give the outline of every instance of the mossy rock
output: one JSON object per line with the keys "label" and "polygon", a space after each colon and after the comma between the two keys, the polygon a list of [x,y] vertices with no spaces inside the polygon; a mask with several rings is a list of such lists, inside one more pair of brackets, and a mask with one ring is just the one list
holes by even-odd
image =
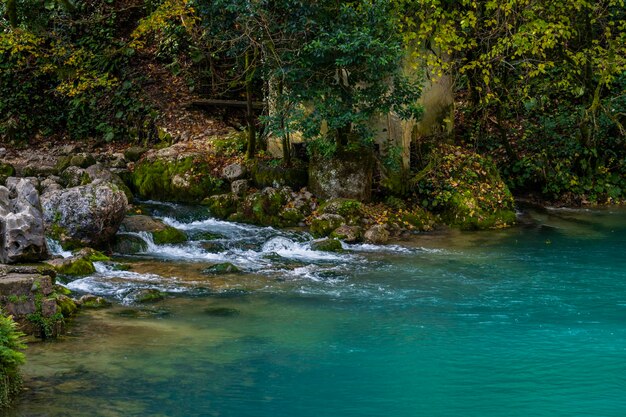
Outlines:
{"label": "mossy rock", "polygon": [[265,226],[271,226],[280,227],[284,225],[284,219],[280,217],[284,207],[288,201],[288,196],[286,191],[268,187],[261,191],[247,196],[240,205],[237,213],[228,217],[237,221]]}
{"label": "mossy rock", "polygon": [[149,303],[156,302],[162,300],[167,296],[162,292],[156,289],[139,289],[141,290],[136,290],[127,295],[125,299],[133,303]]}
{"label": "mossy rock", "polygon": [[306,216],[299,210],[293,207],[286,207],[281,211],[279,215],[281,219],[282,226],[288,227],[297,226],[304,221]]}
{"label": "mossy rock", "polygon": [[96,164],[96,161],[93,155],[86,153],[81,153],[70,157],[69,164],[70,166],[74,166],[82,168],[87,168],[92,165]]}
{"label": "mossy rock", "polygon": [[325,214],[334,214],[342,216],[349,224],[358,224],[364,216],[363,211],[363,204],[357,200],[351,199],[338,198],[336,199],[331,199],[320,205],[318,212]]}
{"label": "mossy rock", "polygon": [[189,202],[199,202],[206,198],[223,190],[224,186],[223,180],[211,176],[212,168],[208,163],[204,162],[197,156],[189,156],[181,159],[170,160],[166,159],[143,159],[136,166],[131,177],[131,185],[136,194],[143,198],[164,201]]}
{"label": "mossy rock", "polygon": [[278,165],[273,165],[267,161],[255,160],[250,163],[248,167],[253,182],[258,188],[269,187],[277,187],[288,186],[296,190],[307,186],[308,182],[308,169],[304,164],[296,163],[289,167]]}
{"label": "mossy rock", "polygon": [[72,259],[65,259],[63,263],[59,264],[56,268],[56,272],[62,275],[69,276],[85,276],[93,274],[96,270],[93,262],[88,259],[82,258],[76,258]]}
{"label": "mossy rock", "polygon": [[322,214],[322,215],[315,217],[311,220],[310,229],[311,234],[315,237],[325,237],[330,235],[333,231],[346,223],[345,219],[341,216],[337,214]]}
{"label": "mossy rock", "polygon": [[5,183],[7,178],[11,177],[15,175],[15,168],[11,165],[7,163],[0,162],[0,185],[6,184]]}
{"label": "mossy rock", "polygon": [[124,158],[132,162],[137,162],[147,151],[147,149],[143,147],[139,146],[131,146],[124,151]]}
{"label": "mossy rock", "polygon": [[220,219],[227,219],[229,216],[237,211],[238,200],[232,193],[216,195],[207,198],[202,201],[202,205],[206,205],[212,215]]}
{"label": "mossy rock", "polygon": [[440,145],[431,152],[429,165],[414,177],[411,181],[423,198],[422,206],[440,215],[441,219],[449,225],[466,230],[506,227],[515,223],[514,201],[510,191],[502,179],[494,163],[490,159],[460,147],[449,145]]}
{"label": "mossy rock", "polygon": [[75,302],[69,297],[65,295],[59,294],[56,297],[56,301],[58,309],[60,310],[64,318],[67,318],[75,314],[78,308]]}
{"label": "mossy rock", "polygon": [[118,233],[115,238],[115,241],[113,247],[113,251],[120,254],[131,255],[139,253],[146,252],[148,248],[147,242],[140,237],[134,234],[126,233]]}
{"label": "mossy rock", "polygon": [[210,316],[219,317],[234,317],[239,315],[240,311],[236,309],[232,308],[222,307],[210,307],[204,309],[204,313]]}
{"label": "mossy rock", "polygon": [[185,233],[171,226],[167,226],[163,229],[152,232],[153,239],[154,243],[159,245],[172,244],[178,244],[182,243],[187,242],[188,238]]}
{"label": "mossy rock", "polygon": [[240,273],[241,271],[239,268],[231,263],[225,262],[227,263],[220,263],[212,265],[202,271],[203,274],[208,275],[214,275],[231,274]]}
{"label": "mossy rock", "polygon": [[82,308],[91,309],[98,309],[105,308],[111,306],[111,304],[109,301],[102,297],[89,294],[90,295],[85,295],[80,298],[79,302]]}
{"label": "mossy rock", "polygon": [[74,251],[74,256],[93,262],[106,262],[110,261],[110,257],[109,257],[101,252],[90,248],[83,248],[75,252]]}
{"label": "mossy rock", "polygon": [[325,238],[323,239],[314,240],[311,244],[311,248],[314,250],[328,252],[342,252],[343,250],[342,245],[340,240],[333,238]]}
{"label": "mossy rock", "polygon": [[363,240],[363,230],[360,226],[355,226],[343,225],[334,230],[330,235],[331,238],[339,239],[348,243],[355,243],[359,242]]}

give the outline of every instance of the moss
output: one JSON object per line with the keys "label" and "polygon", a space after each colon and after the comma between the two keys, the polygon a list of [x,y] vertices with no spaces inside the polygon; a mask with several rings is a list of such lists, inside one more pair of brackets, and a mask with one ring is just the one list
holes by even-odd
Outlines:
{"label": "moss", "polygon": [[311,248],[314,250],[329,252],[342,252],[343,250],[341,242],[338,239],[332,238],[328,239],[324,239],[316,240],[311,243]]}
{"label": "moss", "polygon": [[240,269],[231,263],[220,263],[212,265],[202,271],[203,274],[208,275],[214,275],[229,274],[240,273],[241,271]]}
{"label": "moss", "polygon": [[193,202],[200,202],[205,198],[220,191],[225,183],[221,180],[213,177],[208,173],[213,171],[208,163],[200,161],[194,155],[176,161],[156,160],[144,160],[139,162],[132,174],[131,181],[132,187],[139,197],[164,201]]}
{"label": "moss", "polygon": [[72,157],[70,156],[61,156],[57,161],[54,167],[54,168],[57,173],[61,173],[62,172],[70,166],[70,161],[71,163]]}
{"label": "moss", "polygon": [[300,210],[293,208],[287,207],[280,212],[280,217],[282,221],[283,226],[296,226],[303,222],[305,218],[304,214]]}
{"label": "moss", "polygon": [[153,239],[155,244],[163,245],[164,244],[177,244],[187,242],[188,238],[185,233],[171,226],[167,226],[162,230],[152,232]]}
{"label": "moss", "polygon": [[202,201],[202,205],[207,206],[211,214],[216,217],[220,219],[227,219],[229,216],[237,211],[237,199],[231,194],[222,194],[209,197]]}
{"label": "moss", "polygon": [[254,184],[258,187],[273,187],[288,186],[296,190],[308,185],[308,170],[306,166],[297,164],[290,167],[279,165],[274,166],[266,161],[256,160],[250,163],[248,167]]}
{"label": "moss", "polygon": [[502,180],[497,169],[491,160],[482,156],[462,148],[448,145],[443,145],[434,150],[430,157],[431,163],[412,180],[419,192],[424,198],[422,204],[440,215],[443,221],[451,225],[465,230],[504,227],[515,223],[512,195],[506,185]]}
{"label": "moss", "polygon": [[338,198],[329,200],[322,204],[318,210],[321,213],[341,215],[350,224],[358,224],[363,217],[363,204],[357,200]]}
{"label": "moss", "polygon": [[157,289],[144,289],[135,291],[127,296],[127,299],[132,302],[137,303],[149,303],[159,301],[165,299],[165,294]]}
{"label": "moss", "polygon": [[70,276],[84,276],[89,275],[95,273],[95,268],[92,262],[88,259],[82,258],[72,260],[58,266],[56,269],[59,274]]}
{"label": "moss", "polygon": [[323,214],[323,215],[313,218],[310,225],[310,230],[314,237],[323,237],[328,236],[336,229],[346,222],[342,216],[334,214]]}
{"label": "moss", "polygon": [[75,313],[77,309],[77,305],[70,297],[63,295],[56,295],[56,301],[57,305],[62,315],[66,318],[71,316]]}
{"label": "moss", "polygon": [[108,307],[112,304],[102,297],[90,295],[81,297],[81,307],[89,309],[99,309]]}
{"label": "moss", "polygon": [[7,163],[0,162],[0,184],[4,184],[7,178],[15,175],[15,168],[11,165]]}
{"label": "moss", "polygon": [[286,225],[285,219],[281,218],[281,213],[287,202],[287,198],[286,194],[279,190],[267,187],[263,191],[248,195],[240,205],[238,212],[234,215],[229,216],[230,220],[266,226],[271,226],[280,227]]}

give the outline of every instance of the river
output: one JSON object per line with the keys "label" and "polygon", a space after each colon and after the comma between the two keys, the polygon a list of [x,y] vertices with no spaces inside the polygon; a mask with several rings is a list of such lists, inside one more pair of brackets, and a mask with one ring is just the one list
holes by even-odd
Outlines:
{"label": "river", "polygon": [[[188,234],[192,241],[181,246],[150,246],[142,256],[117,259],[132,265],[131,271],[119,271],[100,263],[96,274],[67,284],[71,289],[105,296],[116,302],[110,309],[83,311],[74,321],[67,336],[55,341],[30,344],[24,369],[26,391],[7,416],[191,416],[256,417],[477,416],[626,416],[626,210],[553,210],[530,213],[535,224],[504,230],[475,233],[450,232],[418,235],[399,246],[346,245],[344,254],[332,254],[310,250],[310,237],[301,231],[284,231],[221,222],[207,217],[200,208],[150,203],[145,208]],[[129,303],[128,294],[136,288],[157,288],[168,293],[167,299],[143,307]],[[244,273],[209,277],[200,273],[208,264],[225,261],[235,263]]]}

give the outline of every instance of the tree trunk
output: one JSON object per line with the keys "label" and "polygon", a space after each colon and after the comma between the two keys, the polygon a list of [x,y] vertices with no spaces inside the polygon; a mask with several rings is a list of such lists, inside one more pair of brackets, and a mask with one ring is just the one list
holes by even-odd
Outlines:
{"label": "tree trunk", "polygon": [[253,100],[252,84],[253,82],[253,73],[251,70],[250,53],[248,50],[245,56],[246,80],[246,108],[247,132],[248,136],[247,145],[247,159],[253,159],[256,152],[256,131],[254,123]]}
{"label": "tree trunk", "polygon": [[6,10],[8,19],[10,24],[12,28],[16,28],[19,24],[18,17],[17,13],[16,0],[7,0],[6,5]]}

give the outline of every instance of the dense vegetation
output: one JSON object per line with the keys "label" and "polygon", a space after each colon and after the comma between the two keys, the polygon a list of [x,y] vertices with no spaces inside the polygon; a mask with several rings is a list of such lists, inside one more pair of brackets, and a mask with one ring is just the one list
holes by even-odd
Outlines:
{"label": "dense vegetation", "polygon": [[19,390],[21,386],[21,379],[19,374],[18,367],[24,360],[24,356],[19,350],[24,348],[24,345],[20,342],[22,334],[16,330],[16,325],[10,317],[6,317],[0,310],[0,409],[7,405],[12,398]]}
{"label": "dense vegetation", "polygon": [[[374,115],[393,112],[405,119],[419,119],[430,103],[419,101],[422,86],[448,79],[452,104],[427,132],[413,135],[419,154],[406,176],[414,176],[433,166],[441,142],[492,158],[511,191],[569,203],[622,201],[626,193],[626,8],[623,0],[513,0],[497,1],[381,0],[336,1],[157,0],[3,0],[0,9],[0,136],[15,143],[41,138],[94,138],[104,141],[149,141],[154,139],[159,116],[152,101],[145,96],[148,63],[160,65],[185,80],[190,91],[209,98],[236,99],[248,102],[243,122],[247,129],[247,156],[253,159],[269,134],[282,138],[285,162],[290,163],[290,140],[302,135],[311,152],[328,156],[348,150],[369,149],[374,135],[369,122]],[[414,180],[396,194],[414,193],[428,201],[431,184]],[[256,113],[253,103],[263,101],[266,110]],[[387,159],[394,159],[394,149],[387,149]]]}

